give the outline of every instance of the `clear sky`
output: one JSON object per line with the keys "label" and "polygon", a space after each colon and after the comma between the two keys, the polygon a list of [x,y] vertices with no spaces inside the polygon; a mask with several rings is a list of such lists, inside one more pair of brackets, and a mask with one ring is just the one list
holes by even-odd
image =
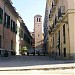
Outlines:
{"label": "clear sky", "polygon": [[[20,14],[26,25],[30,32],[31,31],[32,32],[34,28],[34,16],[38,14],[42,16],[42,22],[44,20],[45,10],[46,4],[46,0],[12,0],[13,4],[13,5],[17,10],[19,14]],[[43,23],[42,24],[43,26]]]}

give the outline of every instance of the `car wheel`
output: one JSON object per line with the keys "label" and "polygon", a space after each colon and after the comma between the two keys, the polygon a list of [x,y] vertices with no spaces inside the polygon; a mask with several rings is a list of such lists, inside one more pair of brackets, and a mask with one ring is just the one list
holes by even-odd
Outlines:
{"label": "car wheel", "polygon": [[29,53],[26,54],[29,55]]}

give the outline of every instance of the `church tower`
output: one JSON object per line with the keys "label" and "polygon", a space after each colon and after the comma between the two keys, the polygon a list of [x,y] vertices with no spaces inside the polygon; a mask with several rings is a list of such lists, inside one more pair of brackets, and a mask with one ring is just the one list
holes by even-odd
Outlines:
{"label": "church tower", "polygon": [[42,47],[42,16],[40,15],[35,15],[34,18],[34,29],[35,41],[35,51],[38,50],[40,50]]}

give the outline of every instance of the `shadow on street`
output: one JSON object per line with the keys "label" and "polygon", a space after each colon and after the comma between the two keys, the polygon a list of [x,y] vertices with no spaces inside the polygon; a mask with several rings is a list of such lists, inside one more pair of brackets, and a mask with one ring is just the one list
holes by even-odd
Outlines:
{"label": "shadow on street", "polygon": [[75,62],[74,60],[54,60],[49,57],[49,56],[11,56],[7,57],[0,57],[0,67],[20,67],[33,66],[46,65],[58,64],[62,64],[73,63]]}

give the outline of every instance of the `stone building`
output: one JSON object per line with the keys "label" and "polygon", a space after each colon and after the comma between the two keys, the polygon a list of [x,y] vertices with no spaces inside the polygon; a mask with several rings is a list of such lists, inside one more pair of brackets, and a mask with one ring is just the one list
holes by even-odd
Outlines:
{"label": "stone building", "polygon": [[46,5],[45,15],[44,24],[44,31],[45,35],[44,36],[45,46],[47,50],[49,55],[54,58],[61,59],[74,59],[75,57],[75,45],[74,47],[75,43],[75,38],[74,40],[75,35],[74,30],[75,32],[75,20],[74,22],[75,18],[75,0],[70,1],[72,0],[47,0]]}

